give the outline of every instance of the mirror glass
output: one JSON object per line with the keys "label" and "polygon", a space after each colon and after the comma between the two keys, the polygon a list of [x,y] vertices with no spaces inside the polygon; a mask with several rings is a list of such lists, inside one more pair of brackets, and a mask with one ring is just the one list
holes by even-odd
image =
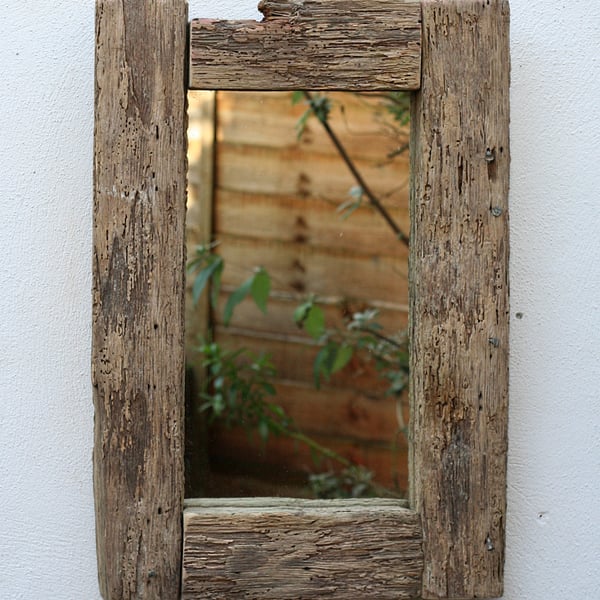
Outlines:
{"label": "mirror glass", "polygon": [[406,332],[408,316],[408,116],[409,96],[403,93],[209,92],[189,91],[186,337],[186,496],[404,497],[407,487],[408,358]]}

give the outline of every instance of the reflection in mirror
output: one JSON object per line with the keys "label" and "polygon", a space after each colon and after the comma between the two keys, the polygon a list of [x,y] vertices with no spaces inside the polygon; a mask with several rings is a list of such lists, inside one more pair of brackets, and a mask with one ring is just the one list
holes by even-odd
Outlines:
{"label": "reflection in mirror", "polygon": [[408,315],[408,96],[398,93],[373,94],[280,92],[189,92],[189,179],[187,229],[188,262],[186,308],[186,496],[288,496],[313,497],[404,496],[407,485],[407,353],[405,333]]}

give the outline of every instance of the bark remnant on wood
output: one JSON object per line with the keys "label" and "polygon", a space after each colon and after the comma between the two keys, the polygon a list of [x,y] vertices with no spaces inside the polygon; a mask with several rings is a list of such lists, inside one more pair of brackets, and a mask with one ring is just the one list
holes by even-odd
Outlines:
{"label": "bark remnant on wood", "polygon": [[255,499],[225,500],[222,507],[214,502],[193,501],[195,505],[184,511],[184,532],[183,598],[256,598],[302,600],[317,598],[343,599],[356,598],[405,599],[418,597],[422,566],[421,531],[419,516],[397,502],[381,500],[361,501],[315,501],[259,498]]}
{"label": "bark remnant on wood", "polygon": [[264,21],[224,21],[201,19],[192,21],[190,40],[190,85],[191,89],[260,90],[413,90],[419,87],[421,52],[421,11],[419,2],[398,3],[391,12],[388,0],[355,0],[351,2],[326,0],[303,0],[296,2],[266,0],[258,6],[265,16]]}
{"label": "bark remnant on wood", "polygon": [[504,540],[508,383],[508,248],[509,98],[508,2],[502,0],[424,0],[423,5],[423,68],[421,88],[414,100],[411,120],[412,142],[411,242],[410,271],[411,326],[411,507],[421,515],[424,528],[424,551],[423,598],[494,598],[502,595]]}
{"label": "bark remnant on wood", "polygon": [[150,2],[98,0],[96,4],[96,43],[94,171],[93,337],[92,360],[95,415],[94,486],[95,490],[97,542],[100,589],[104,599],[173,599],[179,596],[181,552],[181,514],[183,498],[183,290],[185,194],[185,65],[187,6],[185,0]]}

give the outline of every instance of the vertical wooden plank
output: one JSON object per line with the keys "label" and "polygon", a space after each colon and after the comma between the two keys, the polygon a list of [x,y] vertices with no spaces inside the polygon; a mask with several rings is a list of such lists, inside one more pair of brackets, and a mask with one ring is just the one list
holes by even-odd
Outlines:
{"label": "vertical wooden plank", "polygon": [[505,481],[507,438],[508,356],[508,227],[507,204],[509,163],[508,133],[509,115],[509,88],[508,3],[503,0],[423,0],[423,82],[414,100],[412,117],[411,278],[412,401],[411,506],[423,516],[425,561],[422,598],[493,598],[502,595],[504,547]]}
{"label": "vertical wooden plank", "polygon": [[96,36],[93,295],[93,375],[95,415],[94,487],[100,588],[104,598],[176,599],[179,595],[181,552],[181,516],[183,496],[183,297],[185,193],[185,90],[184,75],[187,15],[186,0],[96,0]]}

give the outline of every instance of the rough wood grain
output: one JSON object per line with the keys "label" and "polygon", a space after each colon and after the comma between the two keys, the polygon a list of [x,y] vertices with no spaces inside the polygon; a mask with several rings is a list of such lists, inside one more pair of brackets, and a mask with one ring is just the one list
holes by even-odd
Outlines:
{"label": "rough wood grain", "polygon": [[418,593],[422,564],[420,521],[418,515],[398,504],[329,501],[318,503],[296,499],[289,504],[267,501],[264,507],[252,500],[247,503],[240,501],[221,507],[208,504],[186,509],[184,513],[184,532],[183,598],[225,598],[311,600],[315,598],[350,599],[368,598],[389,599],[414,598]]}
{"label": "rough wood grain", "polygon": [[136,2],[132,0],[97,0],[96,5],[96,49],[94,169],[93,342],[92,370],[95,411],[94,482],[96,505],[96,526],[100,589],[104,599],[175,599],[179,596],[181,552],[181,513],[183,497],[183,288],[185,191],[185,64],[187,7],[185,0]]}
{"label": "rough wood grain", "polygon": [[416,2],[397,3],[392,13],[388,0],[313,0],[296,1],[264,0],[259,7],[265,16],[264,21],[217,21],[204,19],[192,21],[190,47],[190,88],[201,89],[277,90],[311,89],[345,90],[418,89],[420,77],[420,4]]}
{"label": "rough wood grain", "polygon": [[423,582],[423,598],[494,598],[502,595],[507,435],[508,362],[508,224],[507,205],[509,162],[509,97],[508,3],[503,0],[424,0],[423,5],[423,72],[421,89],[414,99],[412,117],[411,279],[412,399],[411,506],[423,516],[425,563]]}

